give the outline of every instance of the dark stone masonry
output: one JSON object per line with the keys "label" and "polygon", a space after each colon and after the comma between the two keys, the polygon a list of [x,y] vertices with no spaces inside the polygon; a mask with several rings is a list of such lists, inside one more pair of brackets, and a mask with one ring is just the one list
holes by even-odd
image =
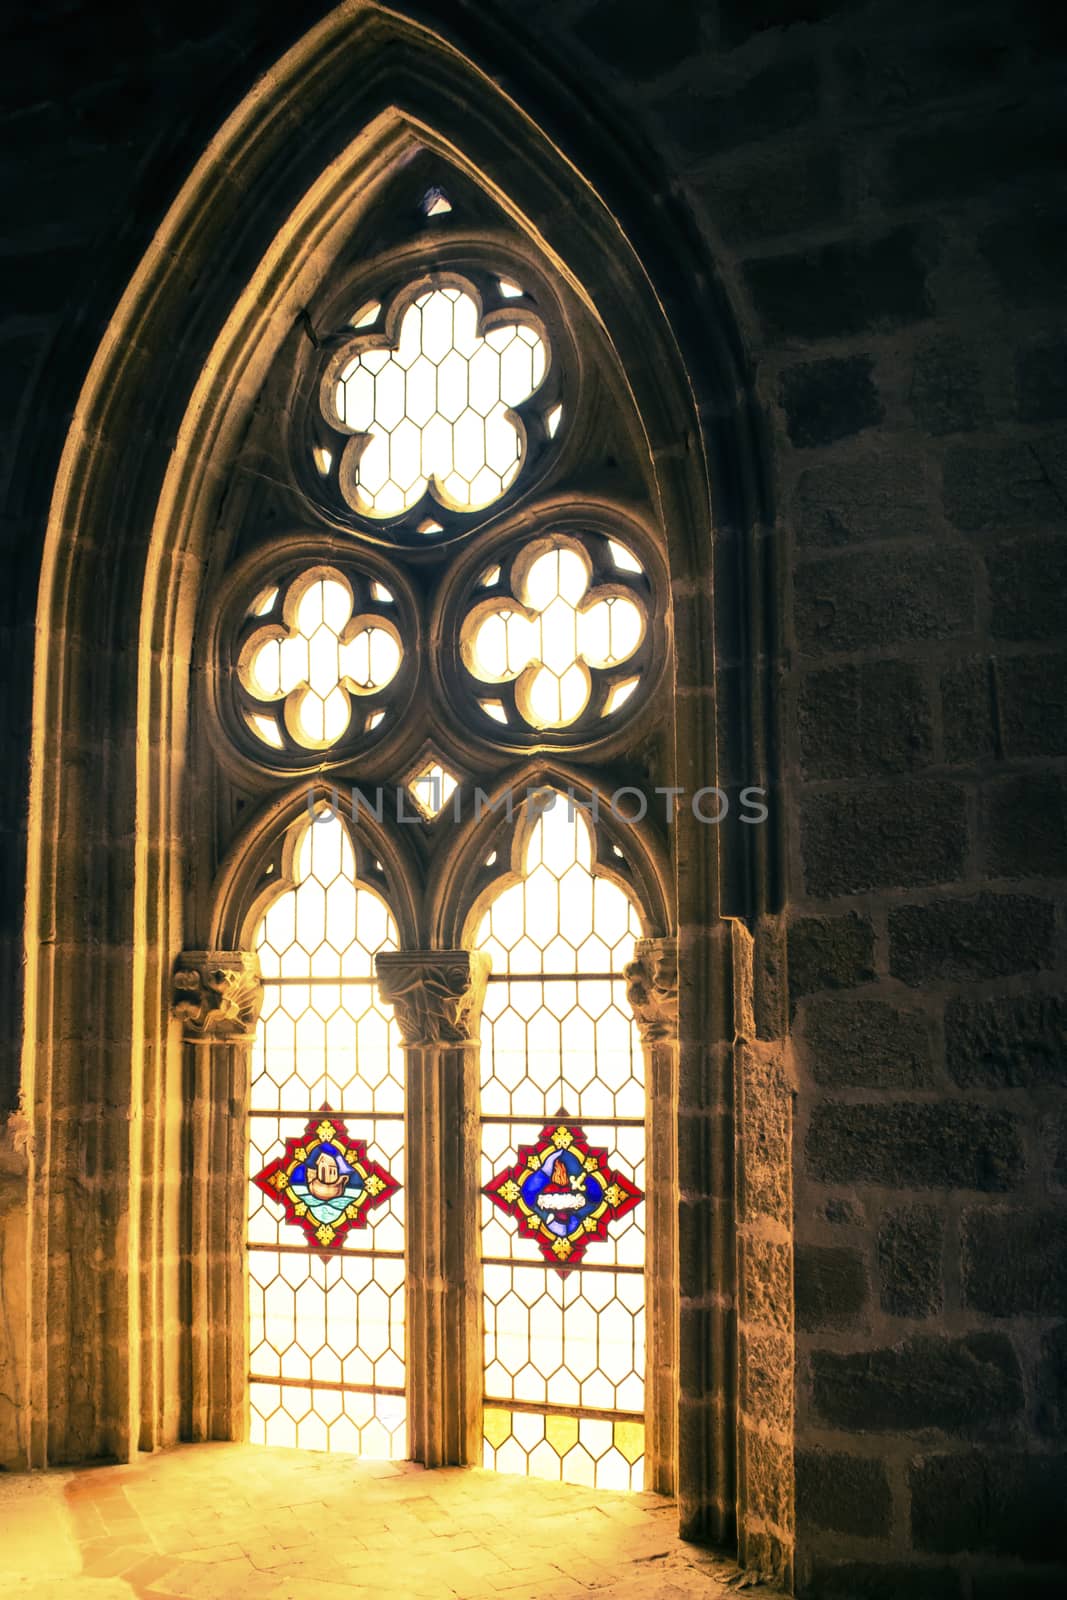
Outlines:
{"label": "dark stone masonry", "polygon": [[[603,791],[669,770],[680,785],[766,788],[767,823],[656,832],[665,885],[645,934],[677,944],[680,1045],[644,1019],[650,1104],[670,1131],[643,1178],[665,1269],[648,1284],[659,1368],[648,1432],[685,1536],[718,1544],[748,1575],[809,1600],[1050,1600],[1067,1592],[1067,26],[1051,0],[554,0],[425,0],[105,6],[98,0],[15,0],[4,14],[0,258],[0,1001],[0,1470],[127,1460],[139,1450],[233,1434],[245,1412],[244,1301],[198,1327],[189,1308],[245,1259],[225,1216],[208,1246],[189,1244],[210,1200],[188,1167],[196,1138],[211,1173],[242,1172],[239,1050],[184,1047],[168,1009],[172,966],[182,950],[239,947],[234,905],[190,925],[231,858],[198,845],[256,825],[296,782],[284,762],[261,789],[241,770],[207,782],[202,759],[224,740],[201,714],[211,538],[177,544],[186,520],[230,538],[259,514],[278,537],[306,532],[306,501],[268,497],[277,462],[254,442],[304,416],[296,386],[225,361],[197,388],[215,353],[263,337],[262,365],[319,347],[312,305],[323,274],[392,247],[393,217],[363,234],[353,261],[331,234],[264,336],[259,320],[284,270],[252,278],[316,184],[366,133],[356,109],[375,97],[444,153],[470,135],[471,195],[487,175],[589,319],[619,393],[657,397],[582,479],[583,430],[566,394],[558,448],[577,453],[551,514],[654,505],[664,527],[661,706],[640,740],[604,746]],[[281,62],[319,27],[336,27],[339,52],[283,100]],[[186,498],[197,412],[230,395],[220,449]],[[474,203],[419,234],[412,272],[439,271],[447,227],[482,226]],[[516,771],[536,758],[569,771],[565,729],[508,749]],[[59,561],[78,600],[50,633],[39,626]],[[219,1324],[233,1360],[210,1371],[199,1340]],[[260,102],[272,112],[247,141],[227,119]],[[607,846],[597,870],[636,883],[633,860]],[[431,881],[429,829],[410,842],[415,880]],[[194,686],[173,706],[162,664],[177,662]],[[68,793],[85,797],[85,831],[63,825]],[[559,1573],[532,1579],[530,1594],[572,1593]],[[59,724],[65,740],[58,770],[44,756]],[[338,74],[324,106],[317,71]],[[78,511],[58,537],[54,507]]]}

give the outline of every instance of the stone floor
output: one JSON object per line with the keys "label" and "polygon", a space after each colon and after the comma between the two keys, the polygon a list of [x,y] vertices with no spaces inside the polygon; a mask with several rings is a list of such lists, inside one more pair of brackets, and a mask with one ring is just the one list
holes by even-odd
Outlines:
{"label": "stone floor", "polygon": [[619,1600],[719,1600],[745,1581],[730,1562],[678,1540],[674,1505],[655,1496],[599,1492],[474,1470],[425,1471],[410,1464],[369,1463],[343,1456],[220,1444],[182,1447],[123,1466],[0,1477],[0,1593],[62,1600],[347,1600],[374,1595],[384,1600],[489,1600],[574,1600],[580,1596]]}

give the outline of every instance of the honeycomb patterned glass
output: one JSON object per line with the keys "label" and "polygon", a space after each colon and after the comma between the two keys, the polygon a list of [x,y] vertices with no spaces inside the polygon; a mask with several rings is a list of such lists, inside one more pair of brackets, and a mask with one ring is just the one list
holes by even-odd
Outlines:
{"label": "honeycomb patterned glass", "polygon": [[[575,541],[534,541],[513,568],[514,596],[489,598],[474,605],[465,623],[462,650],[465,665],[474,678],[485,684],[515,682],[515,703],[521,717],[535,729],[565,728],[582,716],[590,700],[592,683],[590,669],[619,667],[635,655],[644,635],[645,617],[634,599],[608,585],[589,586],[593,570],[586,552]],[[618,686],[604,712],[610,715],[628,696]],[[626,685],[630,693],[637,685],[636,677]]]}
{"label": "honeycomb patterned glass", "polygon": [[[237,668],[240,683],[259,709],[248,714],[249,725],[261,740],[275,748],[284,748],[276,717],[269,707],[279,701],[285,728],[296,743],[307,750],[328,749],[350,729],[353,697],[374,696],[394,679],[403,655],[394,624],[377,614],[358,614],[351,587],[340,574],[327,568],[314,568],[289,585],[284,599],[282,620],[265,620],[263,627],[254,631],[241,651]],[[270,591],[251,608],[254,615],[267,615],[277,609],[278,590]],[[392,597],[377,583],[370,588],[375,600],[389,601]]]}
{"label": "honeycomb patterned glass", "polygon": [[[642,1487],[644,1414],[645,1100],[643,1049],[626,998],[623,969],[642,930],[635,908],[619,885],[593,872],[592,834],[583,814],[558,796],[530,831],[522,879],[499,893],[483,919],[476,942],[494,961],[482,1022],[481,1114],[483,1291],[485,1326],[484,1464],[603,1488],[634,1489]],[[543,1238],[527,1235],[487,1189],[523,1161],[560,1127],[581,1132],[581,1148],[622,1179],[618,1209],[580,1258],[546,1263]],[[559,1173],[545,1144],[544,1175],[563,1188],[570,1173]],[[568,1158],[573,1146],[562,1133],[557,1141]]]}
{"label": "honeycomb patterned glass", "polygon": [[395,345],[383,347],[381,334],[368,333],[356,342],[357,352],[339,369],[334,394],[326,399],[326,417],[355,436],[344,453],[355,468],[341,478],[355,510],[375,518],[395,517],[415,507],[429,489],[441,504],[458,512],[483,508],[497,500],[513,482],[525,458],[525,426],[514,410],[541,386],[548,364],[548,343],[541,330],[512,311],[483,318],[473,290],[444,286],[417,295],[402,314]]}
{"label": "honeycomb patterned glass", "polygon": [[[345,824],[328,809],[306,823],[294,855],[293,886],[271,903],[256,939],[264,977],[264,1004],[253,1054],[249,1125],[250,1382],[253,1442],[403,1459],[406,1452],[404,1340],[404,1059],[390,1007],[380,1002],[374,976],[374,955],[396,947],[396,924],[378,893],[356,879],[355,854]],[[328,1241],[296,1207],[306,1200],[313,1160]],[[340,1208],[358,1194],[367,1201],[332,1227],[330,1194],[348,1176],[349,1186]],[[271,1199],[271,1186],[255,1180],[289,1170],[295,1191]]]}

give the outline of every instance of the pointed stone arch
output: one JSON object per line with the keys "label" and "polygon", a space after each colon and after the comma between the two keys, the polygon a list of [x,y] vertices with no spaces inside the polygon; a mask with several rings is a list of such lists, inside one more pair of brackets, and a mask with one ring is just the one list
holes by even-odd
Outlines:
{"label": "pointed stone arch", "polygon": [[[187,752],[198,731],[190,720],[191,643],[211,562],[209,537],[236,442],[279,337],[297,319],[361,202],[417,146],[434,149],[486,188],[587,305],[611,344],[643,427],[658,519],[665,530],[679,640],[677,784],[764,782],[773,765],[773,727],[763,714],[766,628],[751,580],[764,560],[761,456],[735,332],[723,323],[711,329],[712,366],[684,356],[659,292],[620,221],[550,139],[485,75],[429,29],[367,0],[342,5],[294,47],[227,120],[178,196],[116,311],[79,398],[53,494],[40,587],[28,855],[26,1021],[22,1092],[33,1130],[27,1186],[42,1197],[28,1217],[27,1456],[34,1465],[129,1455],[188,1433],[197,1377],[174,1334],[182,1289],[174,1245],[180,1212],[182,1053],[169,1009],[171,965],[178,951],[210,940],[213,907],[203,879],[189,882],[187,829],[200,800]],[[735,1382],[732,1103],[732,1044],[742,1025],[732,986],[734,936],[720,919],[774,908],[774,832],[738,829],[725,876],[721,832],[691,824],[679,830],[672,893],[685,977],[678,1018],[682,1049],[715,1056],[715,1068],[681,1123],[679,1162],[697,1171],[713,1124],[716,1171],[710,1232],[690,1206],[682,1250],[697,1263],[681,1285],[678,1495],[685,1532],[726,1541],[735,1527]],[[731,655],[731,705],[717,718],[711,580],[713,532],[731,548],[729,605],[743,617]],[[695,290],[693,326],[707,336]]]}

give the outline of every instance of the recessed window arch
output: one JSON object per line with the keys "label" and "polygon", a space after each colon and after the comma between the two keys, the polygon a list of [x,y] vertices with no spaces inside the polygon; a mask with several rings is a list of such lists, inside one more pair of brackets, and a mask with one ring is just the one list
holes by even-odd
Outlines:
{"label": "recessed window arch", "polygon": [[[669,1412],[669,1362],[649,1349],[671,1345],[673,1313],[646,1328],[647,1285],[672,1273],[671,1223],[649,1229],[673,1178],[646,1170],[652,1115],[646,1044],[627,995],[639,943],[670,933],[669,835],[653,817],[655,781],[669,778],[671,605],[662,529],[629,388],[593,311],[516,222],[426,150],[376,195],[377,214],[408,218],[386,248],[364,251],[358,216],[344,256],[277,357],[240,448],[253,487],[227,507],[230,557],[205,615],[201,706],[225,785],[285,821],[273,885],[235,865],[264,907],[253,937],[265,984],[248,1103],[249,1396],[253,1437],[269,1442],[479,1464],[620,1490],[672,1481],[670,1429],[645,1427],[654,1372],[656,1417]],[[641,820],[600,825],[593,812],[619,789],[648,795]],[[450,197],[428,246],[421,197],[435,184]],[[543,815],[525,797],[531,781],[558,795]],[[376,845],[360,834],[359,806],[373,812]],[[300,782],[330,801],[303,813]],[[266,837],[258,820],[246,830],[250,852]]]}

